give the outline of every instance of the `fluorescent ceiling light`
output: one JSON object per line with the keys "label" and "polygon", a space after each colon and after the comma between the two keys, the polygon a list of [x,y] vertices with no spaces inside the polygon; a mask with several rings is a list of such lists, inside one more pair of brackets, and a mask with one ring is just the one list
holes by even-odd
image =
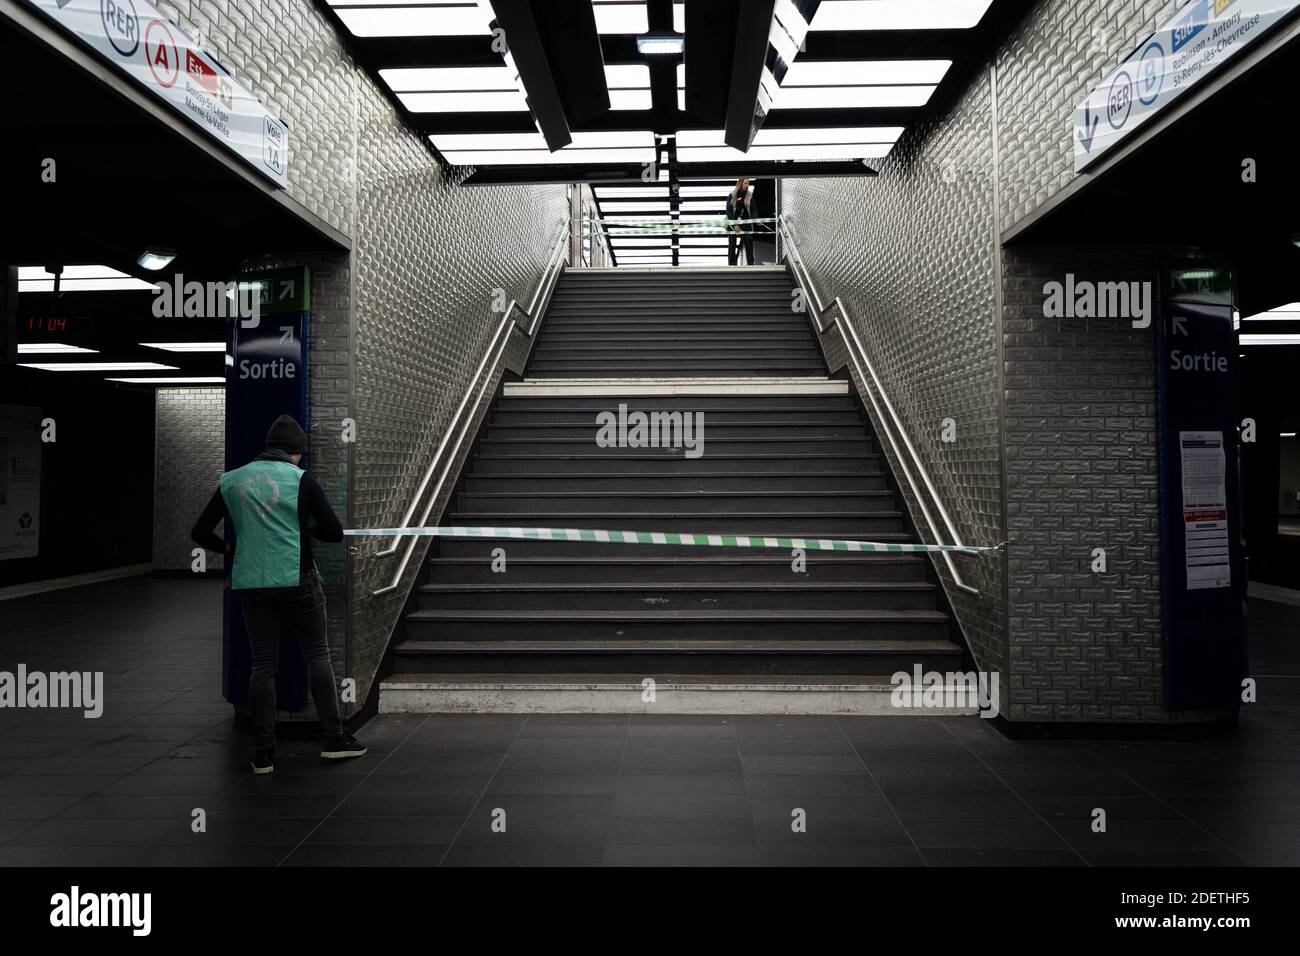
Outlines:
{"label": "fluorescent ceiling light", "polygon": [[1245,317],[1242,321],[1289,321],[1300,322],[1300,302],[1286,304],[1264,312]]}
{"label": "fluorescent ceiling light", "polygon": [[675,2],[673,5],[673,30],[680,33],[685,33],[685,2]]}
{"label": "fluorescent ceiling light", "polygon": [[143,268],[152,271],[157,271],[163,269],[175,259],[175,253],[172,249],[147,249],[137,258],[137,264]]}
{"label": "fluorescent ceiling light", "polygon": [[28,344],[18,344],[17,349],[17,354],[97,354],[98,350],[85,348],[59,343],[32,343]]}
{"label": "fluorescent ceiling light", "polygon": [[606,217],[614,217],[623,215],[628,213],[663,212],[669,211],[670,205],[666,199],[660,202],[651,201],[611,202],[602,208]]}
{"label": "fluorescent ceiling light", "polygon": [[336,14],[353,35],[360,37],[449,36],[476,36],[489,34],[490,17],[476,4],[442,4],[418,6],[383,5],[377,9],[373,7],[352,9],[342,3],[333,2]]}
{"label": "fluorescent ceiling light", "polygon": [[408,68],[387,68],[379,70],[379,75],[393,92],[518,91],[518,86],[511,70],[504,65],[475,67]]}
{"label": "fluorescent ceiling light", "polygon": [[806,109],[894,108],[917,107],[926,105],[937,87],[930,85],[908,85],[903,86],[783,87],[776,92],[772,109],[781,110]]}
{"label": "fluorescent ceiling light", "polygon": [[1297,432],[1285,432],[1284,433],[1280,433],[1280,437],[1285,438],[1293,438],[1297,437]]}
{"label": "fluorescent ceiling light", "polygon": [[887,156],[893,144],[828,144],[824,145],[754,146],[746,153],[726,147],[679,148],[677,153],[679,161],[686,163],[715,162],[731,162],[741,164],[756,161],[785,160],[800,161],[877,159]]}
{"label": "fluorescent ceiling light", "polygon": [[649,65],[642,63],[619,63],[617,64],[605,64],[604,68],[607,84],[610,89],[618,88],[623,89],[649,89],[651,84]]}
{"label": "fluorescent ceiling light", "polygon": [[991,0],[823,0],[813,18],[810,29],[819,31],[965,29],[975,27],[991,4]]}
{"label": "fluorescent ceiling light", "polygon": [[69,362],[65,363],[19,363],[24,367],[56,372],[101,371],[143,371],[147,370],[174,371],[177,367],[150,362]]}
{"label": "fluorescent ceiling light", "polygon": [[627,198],[664,198],[668,195],[666,187],[629,187],[599,186],[595,188],[595,193],[598,199],[626,197]]}
{"label": "fluorescent ceiling light", "polygon": [[453,164],[481,166],[500,165],[559,165],[612,163],[641,164],[652,162],[654,158],[653,150],[642,148],[604,149],[586,149],[567,147],[554,153],[543,150],[505,150],[444,152],[445,157]]}
{"label": "fluorescent ceiling light", "polygon": [[[154,286],[150,283],[103,265],[64,266],[60,284],[60,292],[153,290]],[[54,287],[54,276],[42,267],[19,267],[19,292],[52,292]]]}
{"label": "fluorescent ceiling light", "polygon": [[107,378],[108,381],[132,384],[155,384],[159,385],[170,384],[174,385],[185,384],[225,384],[225,378],[214,376],[194,376],[192,377],[131,377]]}
{"label": "fluorescent ceiling light", "polygon": [[[902,135],[903,126],[879,126],[875,127],[811,128],[765,128],[758,130],[753,143],[753,147],[837,144],[892,144]],[[678,144],[679,149],[697,147],[725,147],[723,130],[684,130],[679,133]]]}
{"label": "fluorescent ceiling light", "polygon": [[951,66],[952,61],[944,59],[918,59],[914,60],[859,60],[841,61],[799,60],[791,65],[782,82],[782,87],[935,84],[940,82]]}
{"label": "fluorescent ceiling light", "polygon": [[225,342],[175,342],[165,343],[143,342],[140,346],[175,352],[225,352]]}
{"label": "fluorescent ceiling light", "polygon": [[609,89],[610,109],[614,111],[646,111],[652,109],[652,95],[650,89]]}
{"label": "fluorescent ceiling light", "polygon": [[639,52],[644,55],[680,55],[684,50],[684,35],[663,31],[646,33],[636,37],[636,45]]}
{"label": "fluorescent ceiling light", "polygon": [[1300,345],[1300,334],[1285,334],[1248,333],[1239,335],[1239,345]]}
{"label": "fluorescent ceiling light", "polygon": [[632,3],[625,0],[593,0],[593,7],[598,34],[642,34],[648,29],[648,18],[644,0],[636,0]]}
{"label": "fluorescent ceiling light", "polygon": [[509,112],[527,112],[528,108],[524,93],[516,91],[456,92],[431,92],[397,93],[398,99],[410,112],[423,113]]}
{"label": "fluorescent ceiling light", "polygon": [[[440,151],[486,150],[520,151],[535,150],[549,151],[541,134],[537,132],[515,133],[434,134],[429,137]],[[653,151],[653,134],[648,131],[616,131],[577,132],[572,134],[573,142],[554,155],[558,155],[574,149],[595,150],[610,148],[642,148]]]}

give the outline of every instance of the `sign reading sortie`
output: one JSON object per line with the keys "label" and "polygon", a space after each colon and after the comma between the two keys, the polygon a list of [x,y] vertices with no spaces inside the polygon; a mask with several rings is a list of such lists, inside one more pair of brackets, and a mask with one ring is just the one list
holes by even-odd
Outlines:
{"label": "sign reading sortie", "polygon": [[288,129],[215,59],[200,49],[194,40],[145,0],[25,0],[141,86],[164,101],[283,189],[287,185]]}

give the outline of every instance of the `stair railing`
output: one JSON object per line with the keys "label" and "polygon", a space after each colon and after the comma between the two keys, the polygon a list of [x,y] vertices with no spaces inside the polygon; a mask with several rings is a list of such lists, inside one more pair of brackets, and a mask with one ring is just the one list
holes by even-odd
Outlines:
{"label": "stair railing", "polygon": [[[512,334],[517,333],[531,341],[567,259],[571,227],[566,220],[553,246],[544,271],[525,310],[516,299],[511,299],[477,368],[407,509],[398,528],[410,528],[417,509],[424,502],[416,528],[425,526],[457,462],[472,425],[499,372]],[[420,540],[417,536],[395,536],[390,545],[376,552],[376,558],[389,558],[400,550],[403,537],[407,541],[405,552],[389,584],[370,592],[374,597],[397,591]]]}
{"label": "stair railing", "polygon": [[[810,314],[819,339],[832,331],[837,331],[847,354],[865,387],[863,391],[871,406],[935,542],[965,548],[961,536],[942,501],[855,329],[843,301],[837,295],[829,305],[825,305],[800,254],[787,217],[783,213],[778,220],[779,233],[790,272],[813,306]],[[970,594],[979,594],[979,590],[967,584],[952,559],[952,552],[942,551],[941,555],[956,586]],[[947,533],[947,538],[941,533],[913,474],[915,469]]]}

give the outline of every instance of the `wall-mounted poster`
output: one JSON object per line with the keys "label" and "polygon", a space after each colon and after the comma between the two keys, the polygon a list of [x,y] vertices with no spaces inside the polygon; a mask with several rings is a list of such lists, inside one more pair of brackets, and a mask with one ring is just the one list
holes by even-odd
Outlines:
{"label": "wall-mounted poster", "polygon": [[41,466],[42,443],[40,439],[41,413],[39,408],[0,404],[0,560],[36,557],[39,553]]}

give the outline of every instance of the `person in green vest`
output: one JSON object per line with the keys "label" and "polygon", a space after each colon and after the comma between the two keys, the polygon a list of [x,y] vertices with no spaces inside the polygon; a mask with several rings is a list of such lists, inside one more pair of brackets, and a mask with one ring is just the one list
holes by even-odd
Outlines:
{"label": "person in green vest", "polygon": [[[231,566],[230,587],[241,592],[242,610],[252,649],[251,698],[255,737],[253,773],[272,774],[275,758],[275,689],[282,616],[288,617],[295,629],[306,660],[313,698],[321,721],[324,743],[320,755],[325,760],[364,756],[367,747],[344,730],[328,645],[325,598],[312,554],[311,538],[332,543],[343,541],[343,529],[316,478],[298,466],[307,450],[307,435],[292,417],[284,414],[274,421],[267,435],[265,451],[248,464],[222,475],[217,489],[190,534],[194,541],[208,550],[225,553]],[[232,535],[228,545],[214,530],[223,519]]]}

